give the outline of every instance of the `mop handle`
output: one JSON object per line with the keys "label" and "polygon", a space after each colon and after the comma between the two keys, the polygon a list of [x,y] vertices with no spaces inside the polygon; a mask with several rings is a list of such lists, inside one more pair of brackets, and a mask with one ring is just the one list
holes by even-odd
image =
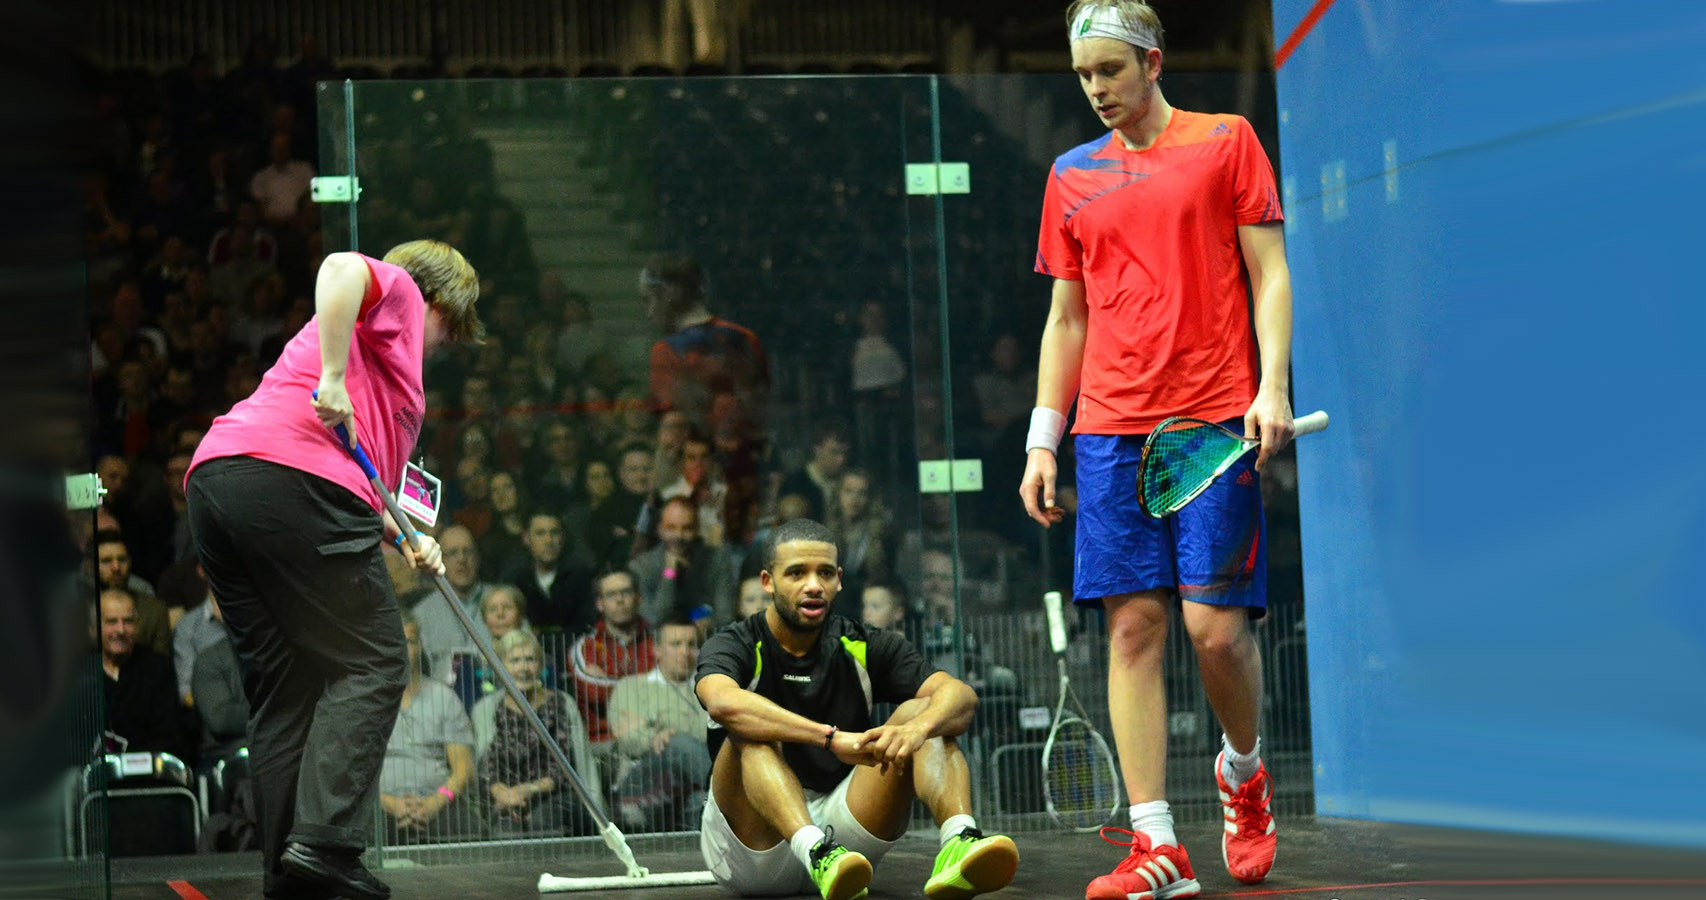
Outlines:
{"label": "mop handle", "polygon": [[[435,586],[504,687],[507,693],[550,750],[558,765],[568,777],[571,785],[610,843],[608,834],[614,827],[576,771],[563,748],[559,745],[503,663],[489,640],[479,633],[473,621],[462,605],[454,589],[443,574],[435,574]],[[382,483],[376,469],[363,449],[350,443],[348,429],[342,423],[333,429],[342,444],[361,467],[414,553],[419,553],[419,542],[404,513]],[[630,853],[623,861],[631,870],[637,867]]]}

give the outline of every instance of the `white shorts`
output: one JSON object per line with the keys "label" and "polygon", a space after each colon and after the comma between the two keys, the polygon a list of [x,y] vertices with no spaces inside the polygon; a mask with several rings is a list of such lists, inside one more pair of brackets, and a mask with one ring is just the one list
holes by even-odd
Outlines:
{"label": "white shorts", "polygon": [[[783,896],[803,893],[815,895],[815,889],[808,871],[793,854],[786,840],[764,850],[753,850],[742,843],[715,802],[713,790],[708,792],[701,824],[701,851],[707,867],[724,888],[742,897]],[[867,857],[874,866],[896,843],[874,837],[856,820],[847,805],[846,797],[854,772],[850,773],[829,793],[805,792],[809,817],[814,824],[826,830],[833,829],[835,841]]]}

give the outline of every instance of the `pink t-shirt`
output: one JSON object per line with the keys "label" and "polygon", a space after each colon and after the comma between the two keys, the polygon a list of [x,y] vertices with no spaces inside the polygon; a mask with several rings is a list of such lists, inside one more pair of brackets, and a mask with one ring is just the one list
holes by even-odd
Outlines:
{"label": "pink t-shirt", "polygon": [[[420,430],[424,408],[423,374],[425,302],[417,286],[402,268],[364,256],[373,278],[357,319],[346,370],[346,384],[353,407],[358,439],[388,488],[395,490]],[[264,376],[256,392],[214,421],[195,452],[190,471],[209,459],[241,455],[269,461],[319,476],[348,488],[378,510],[383,506],[365,475],[334,434],[320,423],[310,402],[322,372],[317,316],[286,344],[278,360]]]}

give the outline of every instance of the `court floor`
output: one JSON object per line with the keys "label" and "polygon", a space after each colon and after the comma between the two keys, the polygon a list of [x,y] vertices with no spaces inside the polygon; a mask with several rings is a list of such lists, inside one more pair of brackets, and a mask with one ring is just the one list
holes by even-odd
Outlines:
{"label": "court floor", "polygon": [[[1276,869],[1263,885],[1236,884],[1220,864],[1217,823],[1188,823],[1179,829],[1206,897],[1287,897],[1350,900],[1513,900],[1618,898],[1697,899],[1706,895],[1706,854],[1701,853],[1321,818],[1283,821]],[[516,898],[533,896],[541,870],[560,875],[616,875],[616,865],[578,853],[562,864],[527,862],[387,867],[381,874],[393,887],[395,900]],[[218,858],[114,860],[114,900],[249,900],[260,895],[254,854],[229,854]],[[1087,879],[1112,867],[1122,853],[1091,834],[1027,834],[1017,837],[1022,863],[1013,885],[991,897],[1013,900],[1065,900],[1080,897]],[[919,898],[935,849],[934,835],[911,834],[878,867],[870,898]],[[555,894],[562,897],[694,900],[728,897],[718,886]],[[641,862],[658,871],[704,868],[696,853],[640,853]]]}

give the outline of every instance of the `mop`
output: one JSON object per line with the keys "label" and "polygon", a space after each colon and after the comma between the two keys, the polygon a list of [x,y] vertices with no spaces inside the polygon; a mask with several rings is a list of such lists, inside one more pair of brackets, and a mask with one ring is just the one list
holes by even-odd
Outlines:
{"label": "mop", "polygon": [[[597,824],[603,841],[624,867],[625,875],[592,877],[561,877],[547,873],[540,876],[537,889],[540,893],[712,884],[714,879],[710,871],[653,873],[638,864],[621,831],[605,814],[596,798],[591,795],[563,749],[555,740],[503,663],[488,639],[481,635],[444,574],[434,574],[435,585],[508,694],[550,751],[558,766],[567,777],[575,793]],[[347,428],[341,424],[334,429],[338,437],[362,469],[414,552],[419,553],[420,547],[414,529],[408,526],[409,520],[380,480],[378,472],[362,448],[350,444]]]}

